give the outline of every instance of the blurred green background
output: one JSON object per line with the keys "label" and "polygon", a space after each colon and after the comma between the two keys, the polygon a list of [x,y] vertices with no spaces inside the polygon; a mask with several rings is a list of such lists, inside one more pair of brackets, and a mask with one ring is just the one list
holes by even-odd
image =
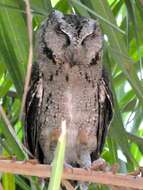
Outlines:
{"label": "blurred green background", "polygon": [[[47,17],[52,8],[57,9],[65,13],[75,13],[88,17],[97,18],[101,25],[104,37],[104,55],[103,62],[106,66],[110,76],[115,105],[114,112],[114,118],[112,122],[104,150],[102,156],[105,160],[111,164],[116,163],[120,164],[119,172],[127,172],[136,169],[139,165],[143,165],[143,107],[143,35],[143,0],[50,0],[30,0],[31,9],[33,21],[33,39],[35,38],[35,34],[42,20]],[[23,126],[19,120],[19,116],[22,97],[24,84],[24,80],[27,66],[29,41],[28,40],[27,24],[25,10],[25,4],[23,0],[0,0],[0,102],[12,125],[15,133],[6,125],[2,118],[0,118],[0,155],[16,155],[18,159],[25,159],[25,154],[22,146],[23,134]],[[35,190],[42,189],[38,182],[37,178],[32,177],[30,178],[27,177],[7,174],[3,175],[0,175],[2,185],[4,190],[13,190],[17,189],[26,190]],[[104,186],[100,186],[94,185],[90,187],[91,190],[98,189],[108,189]]]}

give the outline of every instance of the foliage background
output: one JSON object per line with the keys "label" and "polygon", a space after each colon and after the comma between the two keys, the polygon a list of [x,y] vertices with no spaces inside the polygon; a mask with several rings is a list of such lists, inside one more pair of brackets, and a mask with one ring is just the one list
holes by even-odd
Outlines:
{"label": "foliage background", "polygon": [[[143,73],[143,2],[138,0],[68,0],[31,0],[30,2],[33,19],[33,39],[40,23],[48,14],[52,7],[66,13],[71,13],[74,11],[81,15],[94,18],[98,18],[102,28],[104,37],[104,63],[106,66],[110,75],[114,98],[115,105],[114,112],[115,112],[106,143],[102,156],[106,160],[111,164],[116,163],[120,163],[120,172],[127,172],[133,170],[139,165],[143,165],[143,137],[142,139],[143,131]],[[20,0],[1,0],[0,3],[0,102],[12,125],[15,133],[6,125],[2,119],[0,121],[0,154],[7,155],[16,155],[18,159],[25,159],[25,154],[21,143],[23,138],[23,126],[19,120],[19,116],[25,76],[27,65],[29,41],[28,38],[27,26],[24,1]],[[11,189],[11,190],[18,189],[26,190],[31,189],[41,189],[36,178],[28,178],[20,176],[15,176],[8,174],[0,175],[4,190]],[[92,186],[91,189],[106,189],[106,187]]]}

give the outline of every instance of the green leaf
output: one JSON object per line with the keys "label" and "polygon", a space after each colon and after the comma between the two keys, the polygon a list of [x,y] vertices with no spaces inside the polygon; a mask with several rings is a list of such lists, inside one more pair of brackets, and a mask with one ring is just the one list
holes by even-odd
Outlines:
{"label": "green leaf", "polygon": [[16,189],[15,186],[15,179],[14,175],[9,173],[5,173],[4,175],[3,173],[2,179],[2,183],[4,190],[15,190]]}
{"label": "green leaf", "polygon": [[[21,160],[27,157],[27,156],[22,146],[22,145],[18,139],[16,135],[14,130],[13,129],[10,124],[9,121],[8,122],[6,118],[4,119],[2,120],[4,121],[0,120],[0,126],[2,130],[3,134],[5,137],[9,145],[10,151],[14,154],[12,155],[16,155],[18,159],[22,159]],[[5,113],[3,113],[3,117],[5,117]],[[0,108],[1,110],[1,106]],[[2,114],[2,111],[1,112]]]}
{"label": "green leaf", "polygon": [[[16,189],[15,184],[15,176],[12,174],[8,173],[4,173],[2,176],[2,181],[3,189],[6,190],[15,190]],[[4,150],[3,153],[3,155],[8,156],[10,155]]]}
{"label": "green leaf", "polygon": [[[12,80],[13,81],[17,91],[19,97],[21,97],[23,92],[23,87],[25,70],[27,62],[28,44],[27,31],[24,18],[23,17],[20,13],[12,11],[9,10],[11,9],[5,8],[3,7],[2,11],[0,11],[0,37],[1,41],[0,46],[1,52],[0,50],[0,55],[2,58],[3,62],[8,70]],[[17,1],[15,0],[12,1],[8,0],[2,0],[2,2],[1,3],[15,6]]]}
{"label": "green leaf", "polygon": [[6,80],[1,84],[3,85],[0,85],[0,87],[2,90],[0,92],[0,99],[5,96],[8,92],[8,91],[10,88],[12,84],[12,81],[8,79]]}
{"label": "green leaf", "polygon": [[[96,12],[91,9],[90,9],[86,6],[83,4],[79,2],[81,1],[71,0],[74,5],[76,5],[76,7],[81,7],[80,10],[84,9],[85,10],[86,10],[90,13],[97,17],[98,19],[102,20],[102,21],[110,26],[115,29],[119,32],[122,32],[120,33],[124,34],[124,31],[123,31],[114,24],[107,19],[106,18],[106,17],[100,15],[102,14],[98,14],[96,10]],[[80,12],[81,14],[82,16],[82,11]],[[86,16],[88,15],[83,15]]]}
{"label": "green leaf", "polygon": [[18,186],[23,190],[31,190],[31,188],[28,184],[27,186],[26,179],[24,182],[24,179],[19,176],[15,176],[15,181]]}
{"label": "green leaf", "polygon": [[60,188],[60,184],[63,170],[64,158],[66,142],[66,122],[64,121],[62,121],[62,128],[61,126],[62,131],[58,141],[57,147],[55,152],[55,156],[52,164],[52,171],[49,185],[48,190],[59,190]]}
{"label": "green leaf", "polygon": [[69,8],[71,11],[71,8],[70,8],[67,0],[61,0],[59,1],[58,1],[54,8],[59,10],[60,11],[65,12],[65,13],[69,11]]}

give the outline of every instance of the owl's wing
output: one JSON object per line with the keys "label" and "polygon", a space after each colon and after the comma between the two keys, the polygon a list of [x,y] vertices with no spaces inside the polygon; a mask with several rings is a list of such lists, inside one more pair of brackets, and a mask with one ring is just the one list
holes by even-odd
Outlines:
{"label": "owl's wing", "polygon": [[[31,78],[31,82],[29,90],[27,94],[25,109],[26,109],[25,129],[25,143],[30,152],[33,156],[37,155],[36,157],[39,155],[43,156],[38,142],[39,137],[38,139],[39,130],[40,130],[38,126],[39,126],[39,122],[38,117],[41,111],[41,107],[43,90],[42,81],[42,77],[39,72],[39,68],[37,64],[33,64]],[[40,154],[37,153],[40,152]]]}
{"label": "owl's wing", "polygon": [[113,115],[113,98],[112,93],[109,87],[109,83],[108,78],[106,74],[105,70],[103,70],[102,77],[99,82],[98,87],[98,94],[99,112],[98,124],[97,135],[97,148],[95,152],[93,153],[92,154],[92,160],[93,160],[97,159],[100,155],[103,149],[103,148],[105,141],[105,140],[109,126],[111,120]]}

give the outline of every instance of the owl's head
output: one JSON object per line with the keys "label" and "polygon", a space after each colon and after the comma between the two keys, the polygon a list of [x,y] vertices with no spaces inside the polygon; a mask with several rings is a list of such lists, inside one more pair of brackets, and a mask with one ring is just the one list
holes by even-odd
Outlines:
{"label": "owl's head", "polygon": [[91,65],[96,64],[101,61],[102,49],[102,36],[98,22],[92,19],[91,19],[76,15],[65,15],[62,13],[58,11],[53,11],[49,16],[49,18],[45,21],[42,24],[37,37],[38,41],[37,43],[38,49],[37,53],[46,57],[49,59],[51,59],[56,63],[62,63],[71,65],[71,66],[80,64]]}

